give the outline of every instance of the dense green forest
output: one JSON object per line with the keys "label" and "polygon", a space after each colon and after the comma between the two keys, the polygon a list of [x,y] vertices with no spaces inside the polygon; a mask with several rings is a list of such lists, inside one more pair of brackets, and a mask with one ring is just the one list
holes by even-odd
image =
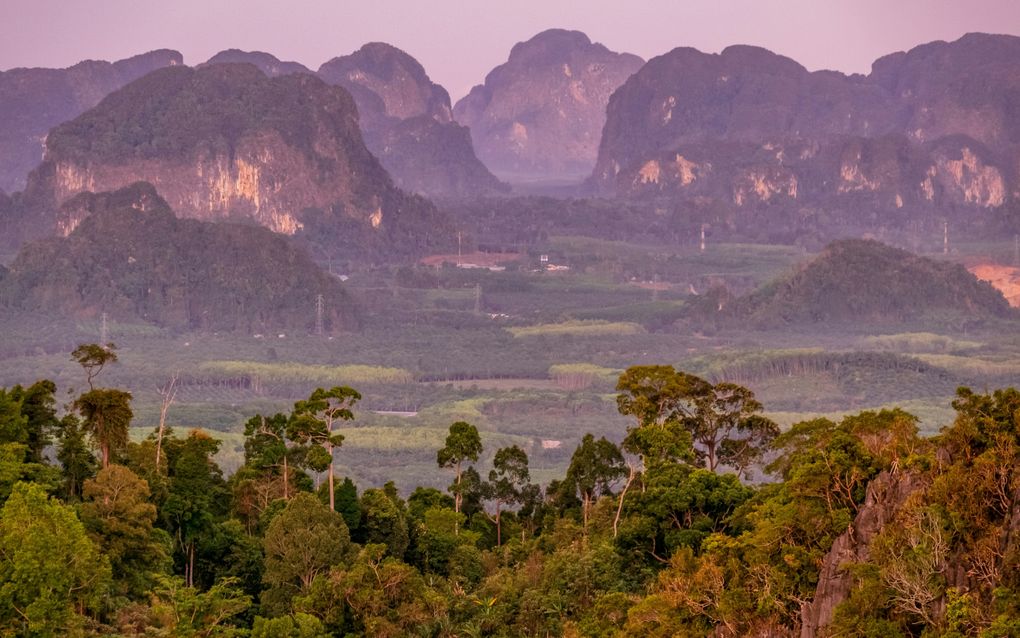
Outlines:
{"label": "dense green forest", "polygon": [[934,437],[919,437],[916,417],[897,408],[801,422],[781,432],[749,389],[657,365],[631,366],[616,378],[616,408],[629,425],[612,437],[582,436],[563,475],[541,486],[532,480],[527,452],[517,445],[502,446],[483,466],[483,442],[475,425],[457,420],[435,451],[435,469],[449,489],[421,487],[402,495],[393,484],[361,490],[333,468],[363,396],[347,386],[316,390],[285,413],[251,415],[244,428],[244,464],[227,477],[212,457],[220,444],[203,431],[174,432],[162,421],[143,441],[129,441],[132,394],[102,383],[118,365],[116,347],[86,344],[71,353],[81,368],[80,388],[58,407],[58,389],[50,380],[0,390],[0,627],[4,635],[243,636],[815,636],[1018,636],[1020,623],[1020,392],[1012,388],[983,395],[961,387],[955,395],[956,420]]}

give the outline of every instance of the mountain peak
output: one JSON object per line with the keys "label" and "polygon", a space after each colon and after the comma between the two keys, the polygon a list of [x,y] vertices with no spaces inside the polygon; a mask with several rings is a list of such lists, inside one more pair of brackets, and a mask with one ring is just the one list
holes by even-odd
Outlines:
{"label": "mountain peak", "polygon": [[454,107],[455,119],[470,128],[476,151],[490,169],[509,178],[577,178],[589,172],[595,160],[609,95],[644,63],[638,56],[612,52],[602,45],[594,43],[582,32],[551,28],[511,48],[507,62],[495,68],[486,76],[484,84],[476,87]]}
{"label": "mountain peak", "polygon": [[266,75],[272,77],[295,73],[312,73],[308,68],[299,63],[291,61],[283,61],[268,53],[260,51],[245,51],[238,49],[227,49],[216,54],[201,66],[229,63],[246,63],[255,65]]}

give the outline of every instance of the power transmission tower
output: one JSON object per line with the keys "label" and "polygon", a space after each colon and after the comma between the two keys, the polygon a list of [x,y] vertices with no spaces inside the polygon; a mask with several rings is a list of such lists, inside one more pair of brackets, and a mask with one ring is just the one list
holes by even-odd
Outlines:
{"label": "power transmission tower", "polygon": [[324,309],[324,298],[322,294],[318,294],[316,297],[316,334],[320,336],[324,335],[324,323],[323,319]]}
{"label": "power transmission tower", "polygon": [[106,312],[101,313],[100,340],[100,345],[105,348],[108,341],[108,316]]}
{"label": "power transmission tower", "polygon": [[706,246],[706,237],[705,232],[706,228],[706,224],[702,224],[700,231],[700,252],[705,252]]}
{"label": "power transmission tower", "polygon": [[943,225],[944,231],[943,254],[948,254],[949,250],[948,231],[948,223],[946,220]]}

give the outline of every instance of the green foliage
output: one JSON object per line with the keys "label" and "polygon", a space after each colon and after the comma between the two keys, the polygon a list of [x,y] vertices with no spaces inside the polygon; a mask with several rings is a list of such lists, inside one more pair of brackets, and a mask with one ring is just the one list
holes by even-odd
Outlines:
{"label": "green foliage", "polygon": [[909,321],[934,320],[947,325],[966,325],[989,319],[1010,317],[1013,312],[1003,296],[989,284],[978,280],[961,265],[924,258],[871,240],[845,240],[831,243],[821,255],[783,281],[771,284],[739,302],[732,311],[741,320],[772,327],[788,324],[823,323],[901,323]]}
{"label": "green foliage", "polygon": [[232,623],[251,606],[251,599],[239,590],[236,581],[228,579],[217,582],[205,591],[186,586],[181,578],[160,578],[158,587],[153,591],[152,614],[155,628],[175,637],[186,638],[231,638],[244,636],[246,632]]}
{"label": "green foliage", "polygon": [[18,483],[0,512],[0,630],[9,635],[59,636],[80,631],[85,621],[85,613],[99,611],[111,577],[109,563],[89,539],[83,526],[70,508],[50,499],[40,486],[28,483]]}
{"label": "green foliage", "polygon": [[483,450],[480,436],[476,427],[464,421],[457,421],[450,426],[444,447],[437,452],[437,464],[442,468],[455,468],[455,480],[449,489],[454,495],[454,508],[456,512],[460,512],[463,498],[462,485],[462,463],[469,461],[477,462],[479,457]]}
{"label": "green foliage", "polygon": [[596,441],[593,435],[586,434],[572,456],[563,485],[573,487],[582,503],[583,524],[587,531],[590,510],[593,504],[600,496],[610,494],[612,486],[627,473],[623,456],[618,447],[603,437]]}
{"label": "green foliage", "polygon": [[166,533],[153,527],[157,517],[157,509],[149,500],[149,485],[125,466],[111,465],[98,473],[96,477],[85,482],[83,492],[84,501],[79,510],[82,522],[97,546],[102,548],[105,555],[110,559],[116,594],[136,600],[143,599],[152,588],[157,576],[169,573],[171,542]]}
{"label": "green foliage", "polygon": [[268,618],[256,617],[250,634],[251,638],[328,638],[328,634],[320,620],[314,616],[303,613],[296,614],[274,618]]}
{"label": "green foliage", "polygon": [[[721,465],[732,467],[739,473],[747,469],[761,457],[770,442],[779,432],[777,424],[760,414],[764,408],[755,398],[752,391],[736,384],[723,382],[714,385],[694,375],[675,371],[672,366],[636,366],[629,369],[619,378],[617,404],[621,414],[638,417],[639,427],[631,431],[624,445],[634,452],[662,456],[666,448],[648,445],[639,430],[681,428],[687,431],[695,445],[694,452],[709,470],[714,471]],[[679,448],[671,455],[680,458]]]}
{"label": "green foliage", "polygon": [[264,581],[275,591],[267,595],[276,603],[289,600],[296,595],[308,592],[316,576],[347,559],[352,550],[348,529],[341,516],[320,503],[314,495],[303,493],[297,495],[288,502],[284,510],[274,518],[267,529],[264,541],[265,559]]}
{"label": "green foliage", "polygon": [[87,375],[87,379],[90,389],[93,389],[93,381],[107,363],[112,363],[117,362],[118,358],[115,352],[115,346],[112,342],[104,345],[94,344],[80,344],[71,354],[72,358],[82,366],[85,370]]}
{"label": "green foliage", "polygon": [[409,545],[409,535],[405,513],[384,490],[373,488],[364,491],[360,499],[361,515],[357,539],[364,544],[374,544],[384,547],[387,555],[402,560]]}
{"label": "green foliage", "polygon": [[110,466],[112,457],[126,446],[128,439],[128,433],[133,413],[130,406],[132,395],[125,391],[114,389],[93,389],[79,396],[74,403],[74,407],[81,414],[83,427],[89,434],[94,446],[100,449],[103,468]]}
{"label": "green foliage", "polygon": [[245,376],[266,381],[284,381],[289,382],[304,381],[328,384],[349,384],[354,385],[411,383],[414,379],[412,374],[406,370],[381,366],[359,365],[328,366],[291,363],[262,363],[251,361],[209,361],[202,364],[201,370],[215,375],[227,377]]}

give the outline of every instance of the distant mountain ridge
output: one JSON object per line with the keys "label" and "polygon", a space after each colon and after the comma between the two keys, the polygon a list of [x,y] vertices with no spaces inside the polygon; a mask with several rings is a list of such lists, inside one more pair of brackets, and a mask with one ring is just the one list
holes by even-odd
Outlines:
{"label": "distant mountain ridge", "polygon": [[621,86],[609,101],[598,161],[589,183],[599,195],[670,199],[704,207],[712,203],[732,211],[757,208],[801,210],[804,216],[816,215],[819,207],[845,215],[867,211],[877,222],[905,215],[932,219],[936,209],[957,218],[964,209],[994,210],[1020,198],[1020,37],[971,34],[951,43],[935,42],[878,59],[868,76],[849,76],[829,71],[809,72],[794,61],[758,47],[732,46],[715,55],[681,47],[651,60]]}
{"label": "distant mountain ridge", "polygon": [[287,238],[256,226],[178,219],[150,183],[135,183],[114,192],[84,193],[73,198],[66,206],[90,212],[68,236],[47,238],[24,246],[0,283],[0,306],[28,311],[56,313],[75,318],[93,318],[106,311],[114,321],[140,321],[167,328],[185,330],[221,330],[254,333],[279,330],[314,330],[315,295],[324,295],[324,325],[329,332],[356,327],[357,320],[352,302],[337,279],[323,272],[305,253],[295,247]]}
{"label": "distant mountain ridge", "polygon": [[498,175],[526,178],[575,178],[589,174],[595,162],[609,97],[644,61],[635,55],[613,52],[578,31],[551,29],[513,46],[506,63],[496,67],[454,107],[454,119],[470,128],[476,152],[485,164]]}
{"label": "distant mountain ridge", "polygon": [[75,117],[96,104],[110,92],[158,68],[183,65],[181,53],[170,50],[156,50],[111,63],[102,61],[86,60],[66,69],[18,68],[0,72],[0,189],[12,192],[24,188],[27,175],[43,158],[43,142],[52,127]]}

